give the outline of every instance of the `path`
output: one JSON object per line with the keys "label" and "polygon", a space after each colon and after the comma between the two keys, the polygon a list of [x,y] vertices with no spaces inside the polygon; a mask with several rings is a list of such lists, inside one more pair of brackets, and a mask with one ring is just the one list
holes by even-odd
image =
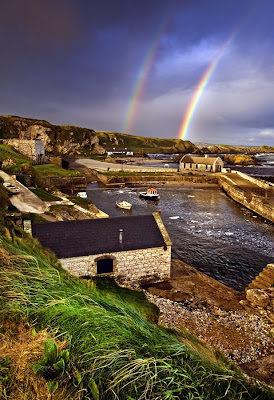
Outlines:
{"label": "path", "polygon": [[20,193],[10,197],[10,201],[13,206],[17,208],[20,212],[29,213],[43,214],[49,210],[48,205],[44,202],[31,191],[15,179],[9,175],[2,171],[0,171],[0,175],[4,180],[5,182],[9,182],[20,189]]}
{"label": "path", "polygon": [[80,166],[84,166],[90,169],[94,169],[100,171],[122,171],[155,172],[173,172],[173,173],[177,172],[177,168],[157,168],[150,166],[144,166],[128,164],[118,164],[107,162],[100,161],[92,159],[80,159],[75,161],[75,164]]}
{"label": "path", "polygon": [[231,180],[240,188],[246,193],[246,197],[249,202],[252,198],[252,194],[258,195],[263,197],[267,197],[268,201],[272,203],[274,203],[274,187],[272,186],[269,187],[269,190],[266,190],[259,186],[255,184],[235,173],[229,173],[224,175],[229,178]]}

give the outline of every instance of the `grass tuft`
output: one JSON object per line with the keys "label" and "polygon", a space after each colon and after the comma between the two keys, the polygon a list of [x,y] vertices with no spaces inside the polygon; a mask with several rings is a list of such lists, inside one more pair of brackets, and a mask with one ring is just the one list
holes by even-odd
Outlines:
{"label": "grass tuft", "polygon": [[[58,340],[67,342],[70,357],[69,370],[58,378],[58,385],[54,383],[54,391],[53,398],[58,398],[58,391],[65,387],[70,391],[75,399],[99,398],[103,400],[122,399],[255,399],[273,399],[273,392],[249,381],[240,371],[231,369],[228,363],[222,361],[214,362],[189,347],[192,338],[188,336],[186,343],[171,331],[160,327],[147,321],[144,316],[157,318],[157,310],[147,302],[142,293],[120,288],[110,280],[91,279],[88,284],[70,275],[61,268],[59,262],[52,253],[42,248],[37,241],[30,238],[14,238],[13,242],[1,237],[0,278],[1,291],[0,298],[0,323],[4,321],[9,314],[14,321],[27,320],[30,325],[35,327],[37,334],[46,330]],[[46,387],[53,389],[51,384]]]}

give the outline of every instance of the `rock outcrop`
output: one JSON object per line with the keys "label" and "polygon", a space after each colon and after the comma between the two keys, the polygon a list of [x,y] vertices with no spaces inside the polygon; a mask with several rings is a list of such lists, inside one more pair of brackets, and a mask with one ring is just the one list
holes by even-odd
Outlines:
{"label": "rock outcrop", "polygon": [[73,156],[80,155],[87,156],[91,154],[105,154],[105,149],[100,144],[99,138],[95,131],[91,129],[83,128],[72,126],[60,126],[51,124],[46,121],[41,121],[32,119],[9,116],[0,116],[0,137],[4,139],[36,140],[38,139],[44,142],[45,149],[48,154]]}
{"label": "rock outcrop", "polygon": [[246,299],[250,302],[255,306],[263,307],[267,307],[270,303],[270,298],[268,294],[264,291],[260,289],[248,289],[246,292]]}
{"label": "rock outcrop", "polygon": [[229,154],[224,156],[224,161],[229,164],[232,165],[240,165],[244,166],[253,165],[257,165],[259,164],[256,160],[254,156],[250,155],[233,155]]}

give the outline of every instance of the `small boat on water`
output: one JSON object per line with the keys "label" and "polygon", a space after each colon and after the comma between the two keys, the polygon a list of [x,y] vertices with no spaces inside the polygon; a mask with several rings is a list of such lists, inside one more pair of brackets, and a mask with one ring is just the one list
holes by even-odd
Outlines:
{"label": "small boat on water", "polygon": [[131,210],[132,206],[132,204],[128,202],[124,201],[116,201],[116,206],[122,209]]}
{"label": "small boat on water", "polygon": [[141,192],[139,193],[141,198],[152,200],[158,200],[160,197],[158,193],[157,189],[153,188],[148,188],[146,192]]}
{"label": "small boat on water", "polygon": [[84,191],[80,192],[78,192],[77,197],[86,198],[87,198],[87,193]]}

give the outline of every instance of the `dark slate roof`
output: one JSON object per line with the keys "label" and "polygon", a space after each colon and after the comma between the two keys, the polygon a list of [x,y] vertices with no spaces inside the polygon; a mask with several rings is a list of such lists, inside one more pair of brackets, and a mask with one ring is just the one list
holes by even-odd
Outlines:
{"label": "dark slate roof", "polygon": [[[166,245],[153,215],[142,215],[140,216],[128,216],[97,219],[78,220],[61,222],[40,223],[32,225],[32,233],[40,242],[44,246],[50,249],[56,254],[58,258],[65,258],[92,255],[98,254],[156,247],[160,247]],[[123,228],[123,243],[119,244],[119,230]]]}

